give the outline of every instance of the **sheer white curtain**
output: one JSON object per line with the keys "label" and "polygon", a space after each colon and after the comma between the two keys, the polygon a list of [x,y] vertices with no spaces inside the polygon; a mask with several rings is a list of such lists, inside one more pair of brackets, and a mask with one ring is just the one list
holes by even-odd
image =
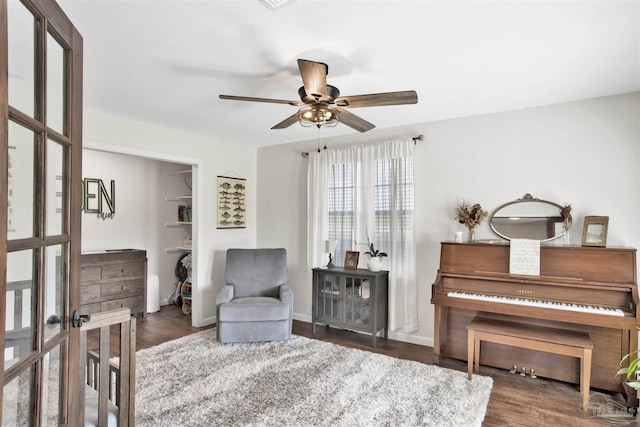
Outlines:
{"label": "sheer white curtain", "polygon": [[414,238],[413,199],[413,162],[414,142],[410,139],[370,145],[362,145],[310,153],[308,173],[308,262],[310,267],[326,265],[328,257],[323,251],[325,239],[334,239],[338,241],[334,261],[335,265],[341,265],[347,250],[361,251],[359,266],[365,268],[367,256],[361,255],[368,250],[367,241],[373,242],[376,248],[388,254],[383,263],[384,269],[389,270],[389,329],[407,332],[417,331],[417,292],[416,243]]}

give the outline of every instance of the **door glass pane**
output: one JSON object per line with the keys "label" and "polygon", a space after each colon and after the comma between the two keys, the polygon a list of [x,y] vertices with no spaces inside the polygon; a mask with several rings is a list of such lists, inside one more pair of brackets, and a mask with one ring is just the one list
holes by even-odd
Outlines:
{"label": "door glass pane", "polygon": [[9,240],[32,237],[34,233],[34,194],[35,154],[35,133],[13,122],[9,122],[8,134],[10,147],[9,152],[10,160],[9,169],[8,208],[7,223],[9,232],[7,237]]}
{"label": "door glass pane", "polygon": [[12,426],[21,427],[30,425],[29,420],[30,412],[29,407],[32,394],[31,388],[32,380],[32,369],[25,369],[22,373],[4,386],[3,393],[3,401],[2,426]]}
{"label": "door glass pane", "polygon": [[63,145],[48,139],[47,144],[46,193],[46,215],[47,223],[46,234],[49,236],[63,234],[64,227],[63,222],[64,217],[63,212],[66,207],[66,195],[64,189],[65,178],[63,174],[64,157],[66,150]]}
{"label": "door glass pane", "polygon": [[43,357],[43,396],[42,401],[43,405],[42,416],[42,426],[56,426],[60,425],[58,418],[60,413],[60,399],[61,393],[60,388],[61,384],[60,379],[62,377],[61,364],[61,345],[55,348]]}
{"label": "door glass pane", "polygon": [[64,249],[67,245],[57,245],[53,246],[48,246],[45,251],[45,283],[44,320],[45,326],[44,330],[45,342],[52,338],[61,331],[62,325],[61,320],[63,316],[63,308],[62,304],[65,286],[63,281],[65,277],[63,268],[65,264],[64,260],[66,256]]}
{"label": "door glass pane", "polygon": [[64,100],[64,50],[50,34],[47,34],[47,126],[61,133],[63,132]]}
{"label": "door glass pane", "polygon": [[34,75],[35,77],[34,59],[35,55],[34,50],[35,43],[34,36],[34,16],[18,1],[9,1],[7,5],[8,35],[8,86],[9,104],[30,116],[34,117],[35,102]]}
{"label": "door glass pane", "polygon": [[31,353],[34,343],[32,314],[33,300],[36,296],[33,262],[34,253],[33,249],[7,253],[7,288],[5,300],[6,308],[5,369],[5,370]]}

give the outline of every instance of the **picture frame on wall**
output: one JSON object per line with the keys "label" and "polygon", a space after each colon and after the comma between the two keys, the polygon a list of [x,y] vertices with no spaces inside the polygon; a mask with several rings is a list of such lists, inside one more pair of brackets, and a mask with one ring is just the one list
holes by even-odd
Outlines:
{"label": "picture frame on wall", "polygon": [[582,242],[582,246],[590,246],[605,247],[607,238],[609,216],[585,216],[584,219]]}
{"label": "picture frame on wall", "polygon": [[359,257],[359,252],[355,251],[346,251],[345,255],[344,268],[347,269],[357,269]]}
{"label": "picture frame on wall", "polygon": [[223,176],[217,176],[217,229],[246,228],[246,179]]}

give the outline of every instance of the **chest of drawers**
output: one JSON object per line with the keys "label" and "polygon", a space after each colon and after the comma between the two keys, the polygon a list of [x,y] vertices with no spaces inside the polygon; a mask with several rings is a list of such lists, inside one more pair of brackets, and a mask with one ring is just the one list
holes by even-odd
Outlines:
{"label": "chest of drawers", "polygon": [[131,313],[139,317],[146,316],[146,290],[147,264],[146,251],[140,250],[127,249],[99,252],[85,253],[81,255],[81,310],[82,314],[88,314],[120,308],[130,308]]}

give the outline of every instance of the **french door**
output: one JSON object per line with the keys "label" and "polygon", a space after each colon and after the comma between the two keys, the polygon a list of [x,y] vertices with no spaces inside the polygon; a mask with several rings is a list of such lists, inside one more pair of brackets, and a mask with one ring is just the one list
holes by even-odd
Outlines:
{"label": "french door", "polygon": [[0,338],[5,347],[0,358],[3,364],[3,381],[0,393],[2,426],[79,425],[81,394],[79,364],[79,328],[73,328],[73,312],[79,308],[79,281],[82,133],[82,38],[54,0],[0,0],[0,294]]}

